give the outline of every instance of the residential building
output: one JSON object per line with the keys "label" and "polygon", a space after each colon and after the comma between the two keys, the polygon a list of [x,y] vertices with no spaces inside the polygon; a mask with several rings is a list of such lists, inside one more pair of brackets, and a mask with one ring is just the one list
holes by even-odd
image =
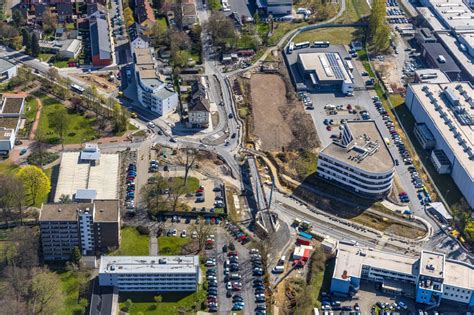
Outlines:
{"label": "residential building", "polygon": [[134,53],[136,49],[145,49],[149,48],[150,44],[150,40],[148,36],[138,33],[140,34],[138,34],[132,38],[130,42],[131,48],[132,53]]}
{"label": "residential building", "polygon": [[258,9],[262,11],[263,13],[275,15],[290,15],[292,10],[293,1],[291,0],[257,0],[257,5]]}
{"label": "residential building", "polygon": [[137,23],[141,25],[147,32],[151,31],[152,28],[156,22],[155,19],[154,12],[152,7],[150,4],[149,0],[135,0],[135,16]]}
{"label": "residential building", "polygon": [[10,152],[13,148],[15,144],[16,136],[20,128],[21,124],[21,116],[23,112],[25,103],[26,94],[10,94],[4,93],[1,98],[0,117],[0,155],[4,156],[8,156]]}
{"label": "residential building", "polygon": [[107,252],[114,249],[118,248],[120,244],[120,212],[118,200],[95,200],[90,203],[43,204],[41,208],[39,218],[43,256],[45,260],[68,260],[75,247],[79,248],[83,256],[89,256]]}
{"label": "residential building", "polygon": [[191,92],[188,99],[188,122],[187,124],[188,128],[206,128],[209,126],[210,118],[210,105],[206,91],[204,83],[205,79],[202,77],[198,80],[194,81],[191,87]]}
{"label": "residential building", "polygon": [[99,16],[91,17],[89,21],[90,38],[91,50],[92,62],[94,66],[106,66],[112,64],[113,60],[112,55],[112,48],[110,38],[108,22],[105,17]]}
{"label": "residential building", "polygon": [[200,273],[199,256],[102,256],[100,261],[99,276],[99,286],[114,286],[120,291],[143,292],[147,291],[160,292],[193,292],[197,290],[200,279]]}
{"label": "residential building", "polygon": [[172,83],[166,83],[164,76],[159,73],[157,62],[152,53],[152,49],[148,48],[139,48],[134,50],[135,72],[137,83],[138,100],[141,105],[156,113],[161,116],[166,115],[175,111],[178,105],[178,94],[173,89]]}
{"label": "residential building", "polygon": [[9,80],[15,76],[17,75],[17,65],[15,65],[3,58],[0,58],[0,82],[4,82]]}
{"label": "residential building", "polygon": [[78,57],[82,50],[82,43],[80,40],[76,39],[70,39],[63,41],[61,47],[58,52],[58,57],[64,59],[74,59]]}
{"label": "residential building", "polygon": [[58,22],[63,23],[70,23],[74,20],[72,20],[73,12],[73,4],[69,2],[61,2],[56,5],[56,13],[57,11]]}
{"label": "residential building", "polygon": [[391,190],[394,171],[394,160],[375,122],[371,120],[364,121],[348,121],[342,124],[342,130],[339,137],[321,151],[317,163],[317,176],[342,188],[349,190],[359,196],[378,199],[384,197]]}
{"label": "residential building", "polygon": [[453,82],[441,84],[412,84],[408,86],[406,98],[406,105],[412,114],[417,124],[423,124],[430,133],[417,133],[421,143],[432,142],[434,138],[435,144],[424,147],[431,152],[431,161],[439,173],[449,173],[470,206],[474,208],[474,119],[474,91],[472,85],[466,82]]}
{"label": "residential building", "polygon": [[360,247],[356,245],[339,242],[337,246],[336,261],[330,289],[331,293],[353,295],[359,290],[361,281],[366,281],[378,283],[383,291],[415,298],[417,303],[436,306],[444,301],[470,307],[474,307],[474,266],[458,261],[446,259],[444,254],[428,251],[423,251],[415,257],[395,253],[385,252],[371,248]]}
{"label": "residential building", "polygon": [[461,70],[456,64],[453,59],[444,48],[440,43],[425,43],[421,45],[422,47],[422,52],[423,60],[431,67],[439,69],[448,76],[450,80],[455,81],[459,80],[461,74]]}
{"label": "residential building", "polygon": [[354,86],[353,76],[347,68],[346,70],[346,65],[338,52],[333,52],[325,53],[323,52],[314,52],[310,53],[298,53],[297,65],[303,77],[309,77],[311,83],[316,90],[339,90],[346,95],[352,95]]}

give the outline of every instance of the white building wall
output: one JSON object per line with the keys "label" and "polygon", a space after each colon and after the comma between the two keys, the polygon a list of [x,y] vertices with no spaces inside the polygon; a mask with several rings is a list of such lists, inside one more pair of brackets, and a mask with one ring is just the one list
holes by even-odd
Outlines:
{"label": "white building wall", "polygon": [[[417,122],[425,123],[433,135],[436,140],[436,144],[434,149],[440,149],[444,152],[451,163],[451,176],[470,206],[474,208],[474,182],[466,171],[458,161],[453,151],[444,138],[442,134],[432,120],[429,115],[424,109],[420,102],[410,87],[407,90],[406,104]],[[471,164],[474,168],[474,163]]]}
{"label": "white building wall", "polygon": [[444,290],[442,298],[445,299],[463,303],[469,303],[471,298],[472,294],[473,291],[468,289],[458,287],[445,284],[444,285]]}
{"label": "white building wall", "polygon": [[12,131],[10,136],[9,139],[4,139],[0,140],[0,152],[3,151],[9,152],[13,148],[15,140],[15,133]]}
{"label": "white building wall", "polygon": [[132,54],[134,53],[135,49],[148,48],[149,48],[149,44],[148,42],[143,40],[142,38],[138,37],[133,41],[131,42],[131,46]]}
{"label": "white building wall", "polygon": [[198,272],[194,273],[185,274],[179,273],[161,273],[152,274],[148,273],[140,274],[132,273],[134,274],[99,274],[99,286],[116,286],[121,291],[146,291],[169,292],[191,292],[197,290],[198,282]]}

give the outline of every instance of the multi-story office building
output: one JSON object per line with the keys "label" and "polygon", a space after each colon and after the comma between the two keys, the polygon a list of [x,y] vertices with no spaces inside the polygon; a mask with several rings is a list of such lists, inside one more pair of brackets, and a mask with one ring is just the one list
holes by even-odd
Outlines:
{"label": "multi-story office building", "polygon": [[192,292],[196,291],[200,280],[200,273],[199,256],[102,256],[100,261],[99,278],[99,286],[112,286],[117,287],[119,291],[131,291],[139,292],[144,291],[167,292]]}
{"label": "multi-story office building", "polygon": [[95,255],[99,253],[103,253],[119,247],[120,241],[120,217],[119,204],[118,200],[95,200],[91,203],[49,204],[44,204],[41,209],[39,218],[43,256],[45,260],[68,260],[71,256],[73,249],[77,246],[81,251],[82,255]]}
{"label": "multi-story office building", "polygon": [[447,300],[471,307],[474,307],[474,266],[457,261],[446,259],[444,254],[427,251],[423,251],[418,257],[414,257],[381,251],[370,248],[364,248],[351,244],[339,243],[337,246],[336,263],[330,289],[332,293],[352,295],[358,291],[362,280],[380,283],[382,290],[401,295],[409,296],[415,298],[417,303],[436,306]]}
{"label": "multi-story office building", "polygon": [[[440,174],[450,174],[459,189],[471,207],[474,207],[474,100],[474,88],[468,83],[452,82],[444,84],[412,84],[407,88],[406,104],[417,122],[416,134],[424,148],[431,151],[431,161]],[[428,142],[432,144],[427,146]]]}
{"label": "multi-story office building", "polygon": [[320,178],[332,182],[341,187],[353,192],[358,195],[370,198],[380,198],[387,194],[391,189],[394,170],[394,162],[383,138],[374,121],[348,121],[342,124],[343,129],[339,137],[321,151],[318,159],[317,174]]}
{"label": "multi-story office building", "polygon": [[141,105],[152,111],[157,113],[161,116],[166,115],[176,110],[178,103],[178,94],[174,91],[171,83],[166,83],[164,77],[159,72],[157,68],[157,63],[150,48],[138,48],[134,50],[135,66],[135,74],[137,82],[137,87],[138,99]]}

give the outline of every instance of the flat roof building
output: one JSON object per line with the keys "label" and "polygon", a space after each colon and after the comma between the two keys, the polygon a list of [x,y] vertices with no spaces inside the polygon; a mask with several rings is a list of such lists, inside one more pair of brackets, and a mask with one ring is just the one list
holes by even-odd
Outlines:
{"label": "flat roof building", "polygon": [[[441,167],[445,165],[445,160],[449,163],[447,171],[451,176],[470,206],[474,208],[474,92],[473,87],[468,82],[453,82],[442,84],[434,84],[422,83],[409,85],[405,102],[417,122],[425,124],[432,134],[435,142],[431,156],[431,160],[438,172],[444,171]],[[442,156],[443,160],[438,157]]]}
{"label": "flat roof building", "polygon": [[345,94],[352,94],[354,83],[352,74],[346,68],[346,63],[341,57],[339,53],[333,52],[326,53],[322,52],[316,52],[312,53],[298,53],[298,66],[304,77],[305,76],[309,76],[313,85],[317,87],[331,87],[340,89]]}
{"label": "flat roof building", "polygon": [[84,189],[95,190],[97,199],[118,199],[119,156],[118,154],[100,154],[97,161],[93,157],[97,153],[93,152],[91,158],[90,152],[84,151],[82,152],[65,152],[62,154],[56,191],[54,201],[59,202],[62,196],[68,195],[73,200],[77,192]]}
{"label": "flat roof building", "polygon": [[11,93],[5,93],[1,96],[0,105],[0,155],[7,156],[15,145],[16,135],[20,128],[22,118],[21,116],[24,110],[26,94],[22,93],[15,94]]}
{"label": "flat roof building", "polygon": [[142,292],[146,291],[163,292],[193,292],[197,290],[200,279],[200,271],[199,256],[102,256],[100,261],[99,276],[99,285],[117,287],[119,291],[127,291]]}
{"label": "flat roof building", "polygon": [[0,82],[4,82],[10,79],[15,76],[16,76],[17,72],[17,65],[15,65],[3,58],[0,58]]}
{"label": "flat roof building", "polygon": [[422,56],[424,57],[424,61],[427,62],[428,66],[439,69],[449,77],[451,81],[456,81],[460,79],[461,69],[457,65],[451,56],[444,48],[440,43],[422,43]]}
{"label": "flat roof building", "polygon": [[418,303],[435,306],[440,304],[442,300],[454,301],[474,307],[474,266],[457,261],[446,259],[444,254],[428,251],[423,251],[417,256],[413,257],[400,254],[381,251],[376,249],[357,246],[340,242],[337,246],[336,261],[330,289],[331,293],[354,295],[359,289],[361,280],[380,283],[382,288],[397,294],[415,297]]}
{"label": "flat roof building", "polygon": [[43,255],[45,260],[66,260],[70,259],[73,249],[77,246],[81,251],[82,255],[94,255],[118,248],[120,243],[120,209],[118,200],[94,200],[93,202],[81,203],[49,204],[43,204],[41,208],[39,218]]}
{"label": "flat roof building", "polygon": [[450,81],[446,74],[439,69],[419,69],[415,71],[415,82],[418,83],[449,83]]}
{"label": "flat roof building", "polygon": [[343,129],[339,137],[321,151],[318,161],[317,174],[320,178],[330,181],[361,196],[372,198],[380,198],[389,192],[391,188],[394,170],[394,160],[375,122],[368,119],[368,121],[348,121],[342,124]]}

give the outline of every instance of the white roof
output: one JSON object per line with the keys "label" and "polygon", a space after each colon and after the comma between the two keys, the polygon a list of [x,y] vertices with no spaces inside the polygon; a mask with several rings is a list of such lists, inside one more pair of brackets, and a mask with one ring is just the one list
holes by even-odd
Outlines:
{"label": "white roof", "polygon": [[[474,89],[468,82],[454,82],[446,84],[431,84],[427,83],[411,84],[410,87],[412,89],[424,111],[447,143],[455,156],[458,162],[464,169],[474,183],[474,160],[470,160],[468,150],[474,154],[474,130],[473,126],[463,125],[455,115],[450,104],[446,96],[448,92],[458,99],[459,107],[464,110],[466,115],[474,118],[474,108],[469,103],[470,101],[473,105],[474,93]],[[444,118],[441,115],[441,111],[446,114]],[[436,103],[439,107],[438,109],[434,108]],[[462,90],[465,94],[460,94]],[[463,141],[463,146],[459,143]],[[428,90],[424,89],[428,86]],[[431,95],[426,94],[431,92]]]}
{"label": "white roof", "polygon": [[99,162],[95,166],[91,166],[90,163],[79,163],[79,158],[80,152],[66,152],[62,154],[58,180],[54,200],[57,203],[62,194],[68,195],[72,198],[75,193],[81,189],[93,189],[97,191],[96,199],[118,199],[118,174],[119,158],[118,154],[101,154]]}
{"label": "white roof", "polygon": [[474,31],[474,14],[470,8],[465,4],[463,0],[430,0],[431,7],[434,12],[440,17],[449,28],[455,31],[463,31],[467,30]]}
{"label": "white roof", "polygon": [[168,273],[173,274],[180,273],[184,274],[193,273],[197,273],[199,268],[199,256],[101,256],[99,273],[104,274],[159,274]]}

